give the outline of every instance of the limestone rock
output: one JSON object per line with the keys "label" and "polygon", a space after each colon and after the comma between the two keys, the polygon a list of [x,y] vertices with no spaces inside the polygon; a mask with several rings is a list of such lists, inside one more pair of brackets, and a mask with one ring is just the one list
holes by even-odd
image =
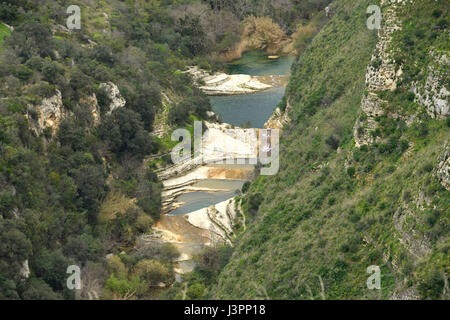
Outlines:
{"label": "limestone rock", "polygon": [[437,171],[437,176],[441,183],[446,189],[450,191],[450,146],[448,142],[444,148],[444,152],[442,156],[440,157],[438,166]]}
{"label": "limestone rock", "polygon": [[94,125],[98,125],[101,121],[100,116],[100,110],[97,99],[95,93],[91,95],[80,99],[80,103],[86,106],[89,110],[89,111],[92,115],[94,123]]}
{"label": "limestone rock", "polygon": [[206,95],[233,95],[253,93],[269,89],[273,87],[272,85],[261,82],[258,78],[248,75],[238,74],[230,75],[223,73],[216,73],[212,75],[208,74],[207,72],[196,67],[191,67],[186,72],[190,74],[193,78],[196,81],[200,84],[200,88]]}
{"label": "limestone rock", "polygon": [[22,267],[20,271],[20,275],[24,278],[25,278],[25,279],[29,277],[30,273],[29,264],[28,265],[28,260],[24,260],[26,261],[23,261]]}
{"label": "limestone rock", "polygon": [[30,105],[28,107],[29,110],[34,110],[36,113],[36,117],[32,117],[28,111],[27,117],[30,121],[31,128],[36,134],[40,134],[47,128],[51,127],[54,134],[58,128],[61,121],[64,115],[63,105],[61,92],[58,90],[56,90],[56,94],[49,98],[44,98],[39,106],[34,107]]}
{"label": "limestone rock", "polygon": [[289,118],[289,113],[292,109],[292,107],[288,101],[284,112],[279,108],[277,107],[268,121],[264,124],[264,128],[276,129],[280,130],[291,121],[290,116]]}
{"label": "limestone rock", "polygon": [[100,89],[104,89],[107,93],[108,97],[111,101],[107,114],[111,114],[116,109],[124,107],[126,103],[125,99],[124,99],[120,93],[119,88],[115,84],[111,82],[106,82],[108,83],[101,83],[99,87]]}
{"label": "limestone rock", "polygon": [[[383,0],[380,4],[384,6],[383,15],[384,22],[378,33],[378,40],[373,56],[372,54],[371,62],[366,71],[366,89],[368,92],[363,98],[361,102],[361,108],[364,114],[355,122],[354,131],[355,144],[358,148],[363,145],[368,145],[373,143],[377,140],[370,134],[377,129],[378,125],[374,118],[385,114],[383,107],[384,101],[379,98],[378,93],[388,90],[392,91],[397,88],[397,84],[402,74],[402,69],[397,67],[391,53],[388,49],[392,40],[394,31],[401,29],[396,12],[397,6],[401,5],[405,1]],[[399,115],[389,115],[394,117]]]}
{"label": "limestone rock", "polygon": [[[444,119],[450,115],[450,108],[449,104],[450,96],[450,91],[447,89],[448,83],[446,85],[439,69],[439,67],[448,71],[448,67],[450,66],[450,58],[449,60],[445,54],[441,57],[436,59],[436,63],[438,67],[432,65],[429,68],[429,73],[425,83],[422,87],[418,84],[413,84],[413,92],[415,93],[417,102],[425,107],[427,112],[432,118],[439,119]],[[431,55],[435,55],[433,52]]]}

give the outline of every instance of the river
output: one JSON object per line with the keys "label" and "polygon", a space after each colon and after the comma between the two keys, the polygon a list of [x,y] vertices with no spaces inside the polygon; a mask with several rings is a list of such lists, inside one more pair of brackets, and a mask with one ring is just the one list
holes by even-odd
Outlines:
{"label": "river", "polygon": [[[214,237],[227,241],[232,237],[234,220],[242,218],[234,209],[232,200],[241,189],[245,181],[253,179],[255,173],[254,165],[244,165],[208,164],[185,175],[164,181],[166,196],[171,199],[170,192],[176,192],[173,200],[169,200],[170,204],[165,210],[166,214],[162,215],[155,228],[161,235],[163,240],[173,243],[178,249],[181,255],[176,272],[178,281],[182,281],[180,275],[192,271],[194,266],[192,257],[200,252],[202,248],[215,242]],[[216,96],[210,97],[213,109],[222,119],[226,123],[238,126],[249,123],[254,128],[262,128],[284,95],[285,87],[279,86],[266,91],[250,94],[227,96]],[[234,61],[228,65],[228,72],[232,74],[248,74],[254,76],[288,76],[295,57],[281,57],[277,59],[270,59],[262,52],[251,51],[244,54],[241,59]]]}
{"label": "river", "polygon": [[[262,128],[264,124],[270,117],[285,93],[285,87],[281,86],[270,89],[266,91],[251,94],[228,96],[220,96],[210,97],[210,99],[214,112],[220,116],[224,122],[237,126],[243,126],[248,125],[255,128]],[[228,74],[246,74],[254,76],[282,76],[290,74],[290,69],[295,57],[291,56],[283,56],[277,59],[268,59],[264,52],[256,51],[250,51],[243,54],[241,58],[230,63],[227,67]]]}

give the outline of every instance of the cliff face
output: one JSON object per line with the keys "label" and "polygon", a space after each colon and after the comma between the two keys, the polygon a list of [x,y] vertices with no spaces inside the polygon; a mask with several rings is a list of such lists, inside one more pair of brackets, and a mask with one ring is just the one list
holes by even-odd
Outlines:
{"label": "cliff face", "polygon": [[[36,106],[32,105],[28,105],[28,112],[26,116],[30,124],[30,129],[32,129],[36,135],[40,135],[47,129],[51,129],[52,134],[56,133],[62,120],[67,116],[74,114],[65,108],[62,100],[62,96],[60,91],[56,89],[56,94],[48,98],[44,98],[40,104]],[[125,106],[126,102],[122,96],[117,86],[111,82],[106,83],[101,83],[99,87],[106,91],[110,103],[106,111],[106,114],[110,114],[117,109]],[[79,104],[86,108],[92,116],[93,124],[96,125],[100,124],[101,120],[101,114],[96,95],[94,94],[84,96],[79,99]]]}
{"label": "cliff face", "polygon": [[441,119],[446,119],[450,114],[450,108],[449,104],[450,96],[450,92],[447,88],[448,84],[445,79],[444,75],[448,76],[448,72],[450,65],[450,60],[445,53],[437,53],[433,51],[430,51],[430,55],[432,56],[434,61],[428,67],[425,83],[414,83],[412,86],[412,90],[416,95],[417,102],[425,107],[426,111],[432,118]]}
{"label": "cliff face", "polygon": [[376,139],[370,133],[377,129],[377,125],[375,118],[386,114],[382,107],[385,102],[379,97],[378,93],[388,90],[393,91],[397,88],[397,84],[398,80],[402,74],[402,67],[397,68],[392,54],[388,49],[392,41],[392,34],[397,30],[401,29],[400,23],[396,13],[396,8],[404,3],[402,1],[390,3],[388,0],[383,0],[380,5],[384,6],[383,15],[383,24],[381,28],[378,32],[379,39],[371,59],[371,64],[368,66],[366,74],[366,89],[367,93],[362,97],[361,108],[365,116],[356,122],[354,130],[355,143],[357,147],[373,143]]}
{"label": "cliff face", "polygon": [[444,151],[442,155],[439,159],[439,162],[437,168],[437,175],[442,184],[446,189],[450,191],[450,146],[448,142],[447,142],[444,148]]}
{"label": "cliff face", "polygon": [[31,105],[28,106],[29,110],[35,110],[35,116],[31,116],[29,112],[26,117],[30,120],[31,128],[36,134],[40,134],[47,128],[51,128],[53,133],[59,128],[59,125],[64,115],[64,111],[61,92],[57,90],[54,96],[48,98],[44,98],[39,106],[34,107]]}

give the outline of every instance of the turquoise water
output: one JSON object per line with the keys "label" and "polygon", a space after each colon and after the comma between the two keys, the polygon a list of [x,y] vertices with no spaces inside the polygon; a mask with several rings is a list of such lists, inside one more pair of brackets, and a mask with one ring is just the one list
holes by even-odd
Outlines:
{"label": "turquoise water", "polygon": [[[224,122],[237,126],[249,124],[251,127],[262,128],[264,124],[270,117],[278,104],[284,95],[285,91],[285,87],[277,87],[272,89],[252,94],[229,96],[218,96],[210,97],[210,99],[214,112],[220,116]],[[250,51],[243,54],[242,58],[234,61],[228,65],[228,72],[232,74],[248,74],[253,76],[276,75],[286,75],[290,74],[290,69],[295,57],[291,56],[283,56],[278,59],[268,59],[266,53],[259,51]]]}
{"label": "turquoise water", "polygon": [[[269,119],[277,105],[283,98],[285,91],[285,87],[277,87],[269,90],[251,94],[228,96],[220,96],[210,97],[213,109],[222,119],[225,122],[236,126],[240,126],[248,124],[252,127],[258,128],[262,128],[265,122]],[[231,198],[235,196],[237,191],[241,189],[245,181],[231,180],[215,180],[209,179],[193,184],[197,187],[216,189],[225,189],[215,192],[189,192],[178,197],[177,200],[184,203],[181,207],[171,212],[170,215],[187,214],[221,202]],[[241,59],[234,61],[228,65],[228,72],[231,74],[246,74],[254,76],[275,75],[283,76],[290,74],[290,69],[295,57],[287,56],[272,60],[267,58],[267,54],[257,51],[251,51],[244,54]],[[249,168],[249,165],[240,165],[244,168]],[[217,167],[227,167],[221,164]]]}
{"label": "turquoise water", "polygon": [[277,87],[268,90],[252,94],[229,96],[220,96],[210,97],[214,112],[219,115],[224,122],[237,126],[241,126],[249,123],[252,128],[262,128],[265,122],[269,119],[273,112],[273,111],[281,100],[285,92],[285,87]]}

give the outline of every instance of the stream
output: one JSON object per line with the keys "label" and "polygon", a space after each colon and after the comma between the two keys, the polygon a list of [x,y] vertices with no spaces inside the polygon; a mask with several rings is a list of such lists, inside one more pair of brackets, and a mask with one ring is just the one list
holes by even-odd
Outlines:
{"label": "stream", "polygon": [[[285,87],[281,86],[264,91],[252,94],[228,96],[216,96],[210,97],[210,99],[214,112],[220,116],[224,122],[237,126],[247,126],[255,128],[262,128],[264,124],[270,117],[276,107],[283,97],[285,92]],[[291,66],[295,58],[294,56],[283,56],[277,59],[268,59],[266,53],[259,51],[250,51],[243,54],[242,58],[234,61],[227,65],[227,70],[229,74],[247,74],[253,76],[282,76],[289,75]]]}
{"label": "stream", "polygon": [[[192,257],[201,252],[202,248],[220,240],[227,241],[231,239],[234,220],[241,217],[234,209],[233,199],[240,191],[245,181],[253,179],[255,173],[254,165],[246,165],[208,164],[181,175],[164,181],[165,189],[164,196],[169,204],[164,210],[168,214],[163,214],[154,229],[159,235],[155,237],[157,242],[161,240],[175,244],[181,255],[176,268],[177,281],[182,281],[182,274],[193,271],[194,265]],[[210,96],[213,111],[226,123],[238,126],[245,124],[253,128],[263,128],[264,124],[271,116],[274,110],[284,95],[285,87],[279,86],[259,93],[228,96]],[[265,53],[256,51],[251,51],[244,54],[241,59],[234,61],[228,65],[228,74],[246,74],[254,76],[288,76],[295,57],[281,57],[277,59],[269,59]]]}

